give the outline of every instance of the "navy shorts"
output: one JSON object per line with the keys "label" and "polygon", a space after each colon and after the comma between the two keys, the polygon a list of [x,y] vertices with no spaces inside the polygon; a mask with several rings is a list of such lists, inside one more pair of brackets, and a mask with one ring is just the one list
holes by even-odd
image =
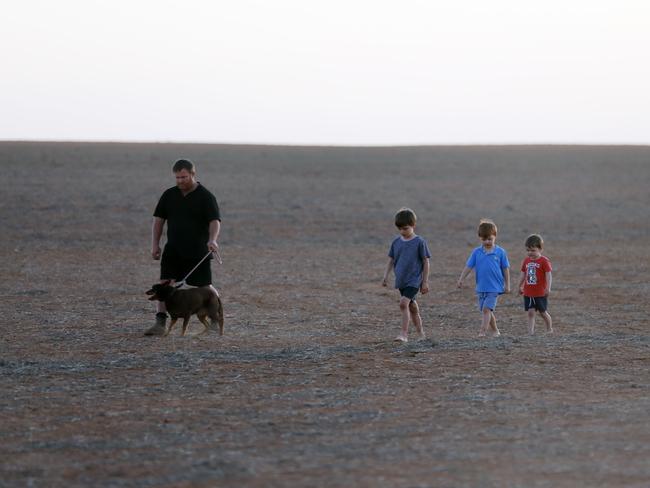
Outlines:
{"label": "navy shorts", "polygon": [[408,298],[412,301],[415,301],[415,298],[418,292],[419,292],[419,288],[415,287],[412,287],[408,286],[410,287],[399,288],[400,293],[402,297],[404,297]]}
{"label": "navy shorts", "polygon": [[[160,280],[170,280],[181,281],[197,264],[201,258],[192,258],[188,259],[180,257],[172,252],[168,252],[165,248],[161,258],[161,269]],[[197,269],[186,279],[186,284],[197,287],[207,286],[212,284],[211,267],[211,257],[205,259]]]}
{"label": "navy shorts", "polygon": [[542,313],[546,311],[548,306],[548,297],[528,297],[524,296],[524,307],[526,311],[533,309],[538,311]]}

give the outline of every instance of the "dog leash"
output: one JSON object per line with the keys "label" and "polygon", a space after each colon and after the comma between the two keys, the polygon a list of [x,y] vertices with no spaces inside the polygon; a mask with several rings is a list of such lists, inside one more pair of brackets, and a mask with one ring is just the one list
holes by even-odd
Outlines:
{"label": "dog leash", "polygon": [[208,251],[208,252],[197,264],[181,281],[176,283],[174,286],[175,288],[179,288],[183,286],[184,285],[187,278],[200,266],[202,262],[206,259],[213,253],[214,253],[216,257],[219,264],[222,264],[222,259],[217,249],[214,251]]}

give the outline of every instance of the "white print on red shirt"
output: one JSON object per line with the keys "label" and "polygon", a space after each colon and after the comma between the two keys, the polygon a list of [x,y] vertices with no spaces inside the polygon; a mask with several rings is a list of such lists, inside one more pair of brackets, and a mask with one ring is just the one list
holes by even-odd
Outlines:
{"label": "white print on red shirt", "polygon": [[540,267],[540,264],[533,262],[529,262],[526,266],[527,270],[526,271],[526,284],[531,285],[536,285],[537,283],[537,276],[536,269]]}

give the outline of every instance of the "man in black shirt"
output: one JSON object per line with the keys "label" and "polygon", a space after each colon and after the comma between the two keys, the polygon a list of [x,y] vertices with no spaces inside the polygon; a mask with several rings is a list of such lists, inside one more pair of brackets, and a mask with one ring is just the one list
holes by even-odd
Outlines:
{"label": "man in black shirt", "polygon": [[[182,159],[174,163],[173,170],[176,180],[176,186],[165,191],[161,197],[154,212],[152,231],[152,258],[161,261],[161,280],[181,281],[209,251],[218,252],[217,240],[220,230],[221,219],[218,205],[215,196],[196,180],[196,172],[193,162]],[[212,286],[210,261],[213,256],[205,260],[199,266],[185,281],[189,285],[200,287],[208,287],[218,296],[217,290]],[[166,331],[166,322],[167,316],[164,302],[159,301],[155,325],[146,331],[144,335],[164,335]],[[167,221],[167,244],[161,253],[160,243],[165,223]]]}

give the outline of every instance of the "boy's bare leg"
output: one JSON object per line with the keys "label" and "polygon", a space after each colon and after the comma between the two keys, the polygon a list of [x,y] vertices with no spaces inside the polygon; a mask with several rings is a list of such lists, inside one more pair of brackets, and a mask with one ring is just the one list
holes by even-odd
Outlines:
{"label": "boy's bare leg", "polygon": [[547,312],[549,311],[545,311],[540,313],[546,325],[547,332],[551,334],[554,332],[552,325],[552,320],[551,315]]}
{"label": "boy's bare leg", "polygon": [[484,308],[482,312],[482,318],[481,325],[479,333],[479,337],[483,337],[486,336],[488,328],[489,328],[492,314],[491,310],[487,308]]}
{"label": "boy's bare leg", "polygon": [[490,316],[491,314],[489,325],[491,330],[494,337],[497,337],[501,335],[499,330],[497,327],[496,322],[496,318],[493,312],[491,312]]}
{"label": "boy's bare leg", "polygon": [[416,329],[418,335],[418,339],[422,340],[426,338],[426,336],[423,329],[421,315],[420,317],[419,307],[416,301],[411,301],[409,305],[410,315],[411,315],[411,319]]}
{"label": "boy's bare leg", "polygon": [[410,299],[406,297],[402,297],[399,304],[401,312],[402,319],[401,324],[401,333],[394,339],[397,341],[408,342],[408,329],[411,318],[409,306]]}
{"label": "boy's bare leg", "polygon": [[532,307],[531,309],[529,309],[527,313],[528,323],[528,330],[530,335],[534,335],[535,325],[535,311]]}

